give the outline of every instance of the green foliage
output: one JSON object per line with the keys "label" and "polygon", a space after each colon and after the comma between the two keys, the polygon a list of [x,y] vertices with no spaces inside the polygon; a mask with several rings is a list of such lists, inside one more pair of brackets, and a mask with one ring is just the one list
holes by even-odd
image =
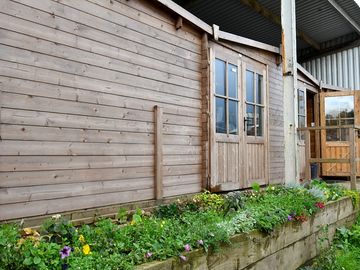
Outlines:
{"label": "green foliage", "polygon": [[260,184],[255,182],[254,183],[253,182],[251,186],[252,188],[255,192],[260,192]]}
{"label": "green foliage", "polygon": [[35,244],[32,240],[27,240],[20,246],[20,251],[23,258],[22,267],[21,269],[37,269],[41,270],[54,269],[59,269],[62,263],[59,257],[59,251],[63,247],[55,243],[49,243],[41,241]]}
{"label": "green foliage", "polygon": [[330,185],[323,181],[319,180],[313,180],[310,185],[310,188],[316,188],[323,191],[326,198],[326,201],[333,201],[337,200],[342,197],[344,197],[344,193],[345,189],[344,187],[338,184],[334,184]]}
{"label": "green foliage", "polygon": [[213,193],[208,192],[210,191],[206,191],[204,192],[194,196],[192,201],[202,209],[205,210],[211,209],[217,211],[219,211],[223,209],[225,201],[223,196]]}
{"label": "green foliage", "polygon": [[343,194],[344,196],[348,196],[351,197],[353,204],[356,208],[359,208],[360,204],[360,195],[358,191],[353,190],[349,190],[345,189],[344,191],[343,189]]}
{"label": "green foliage", "polygon": [[246,197],[244,192],[237,191],[235,192],[231,192],[225,195],[224,198],[224,204],[225,212],[227,213],[231,211],[238,211],[244,208],[245,207]]}
{"label": "green foliage", "polygon": [[0,255],[1,253],[0,260],[0,269],[16,269],[16,265],[20,263],[22,259],[21,255],[17,252],[15,252],[17,249],[17,244],[21,236],[19,232],[19,228],[15,225],[4,224],[0,226]]}
{"label": "green foliage", "polygon": [[331,247],[319,257],[315,261],[311,269],[314,270],[350,270],[359,269],[360,261],[360,216],[354,226],[350,229],[344,227],[337,229],[337,233],[335,239],[334,245]]}
{"label": "green foliage", "polygon": [[76,229],[71,222],[63,217],[55,218],[54,217],[44,221],[41,227],[40,233],[47,236],[44,239],[50,242],[52,242],[65,245],[72,244],[75,237],[76,238],[77,236]]}
{"label": "green foliage", "polygon": [[127,222],[128,214],[127,210],[124,208],[119,208],[117,216],[119,223],[122,224]]}

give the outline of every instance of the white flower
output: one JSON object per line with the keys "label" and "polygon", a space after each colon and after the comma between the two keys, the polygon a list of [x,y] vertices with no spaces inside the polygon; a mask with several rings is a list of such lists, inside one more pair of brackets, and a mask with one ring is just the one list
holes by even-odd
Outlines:
{"label": "white flower", "polygon": [[61,215],[59,214],[55,214],[57,215],[53,215],[52,218],[57,220],[58,219],[62,218],[61,217]]}

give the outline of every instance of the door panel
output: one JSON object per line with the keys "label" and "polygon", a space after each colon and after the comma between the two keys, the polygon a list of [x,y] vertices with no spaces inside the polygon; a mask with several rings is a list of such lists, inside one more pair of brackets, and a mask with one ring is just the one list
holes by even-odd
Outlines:
{"label": "door panel", "polygon": [[[243,134],[244,139],[245,161],[245,167],[246,187],[251,187],[252,184],[256,182],[262,185],[268,183],[268,152],[267,147],[268,143],[267,104],[267,81],[266,66],[262,64],[249,60],[245,63],[243,63],[243,92],[244,104],[245,128]],[[249,82],[250,78],[254,80],[254,82]],[[249,90],[253,88],[254,94]],[[249,76],[249,72],[255,74]],[[262,81],[258,79],[262,77]],[[262,110],[262,114],[258,112]]]}
{"label": "door panel", "polygon": [[[347,125],[359,125],[359,120],[358,112],[360,104],[359,103],[359,93],[356,91],[347,91],[345,92],[333,92],[321,93],[320,98],[321,121],[321,126],[335,126],[336,123],[338,126]],[[348,136],[348,129],[334,129],[330,130],[322,130],[321,132],[322,158],[329,159],[343,159],[350,158],[350,144]],[[322,176],[350,176],[350,163],[322,163]],[[349,112],[352,111],[341,104],[348,104],[351,99],[352,101],[353,111],[353,121],[350,121]],[[334,106],[334,111],[338,110],[338,113],[331,112],[330,106]],[[360,173],[360,165],[358,162],[357,167],[357,172]],[[357,136],[357,148],[359,152],[359,139]]]}

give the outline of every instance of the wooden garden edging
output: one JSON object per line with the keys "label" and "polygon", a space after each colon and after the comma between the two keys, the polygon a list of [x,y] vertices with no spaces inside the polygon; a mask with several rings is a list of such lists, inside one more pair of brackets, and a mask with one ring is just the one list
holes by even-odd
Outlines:
{"label": "wooden garden edging", "polygon": [[[138,266],[135,270],[226,270],[231,269],[266,270],[270,269],[285,270],[296,269],[319,254],[323,248],[327,247],[333,239],[336,229],[341,226],[353,224],[359,210],[354,208],[350,198],[344,198],[337,201],[327,203],[325,208],[321,210],[307,221],[303,223],[293,222],[289,222],[278,228],[269,235],[256,231],[247,234],[235,235],[231,240],[232,245],[222,246],[219,252],[206,254],[201,250],[195,250],[184,255],[188,258],[186,262],[181,262],[179,258],[173,258],[160,262],[152,262]],[[320,239],[330,239],[322,243]]]}

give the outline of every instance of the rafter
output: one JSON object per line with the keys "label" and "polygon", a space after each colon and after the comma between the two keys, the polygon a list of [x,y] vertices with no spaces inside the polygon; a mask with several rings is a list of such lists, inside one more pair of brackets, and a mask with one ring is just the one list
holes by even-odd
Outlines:
{"label": "rafter", "polygon": [[[239,0],[242,4],[250,8],[259,14],[275,24],[281,26],[281,17],[275,14],[271,11],[257,2],[256,0]],[[301,30],[297,29],[297,37],[305,42],[317,50],[320,50],[320,46],[319,43],[314,40],[309,36]]]}
{"label": "rafter", "polygon": [[360,33],[360,25],[354,21],[348,13],[344,10],[333,0],[328,0],[328,2],[332,5],[334,9],[342,15],[354,29],[359,35]]}

